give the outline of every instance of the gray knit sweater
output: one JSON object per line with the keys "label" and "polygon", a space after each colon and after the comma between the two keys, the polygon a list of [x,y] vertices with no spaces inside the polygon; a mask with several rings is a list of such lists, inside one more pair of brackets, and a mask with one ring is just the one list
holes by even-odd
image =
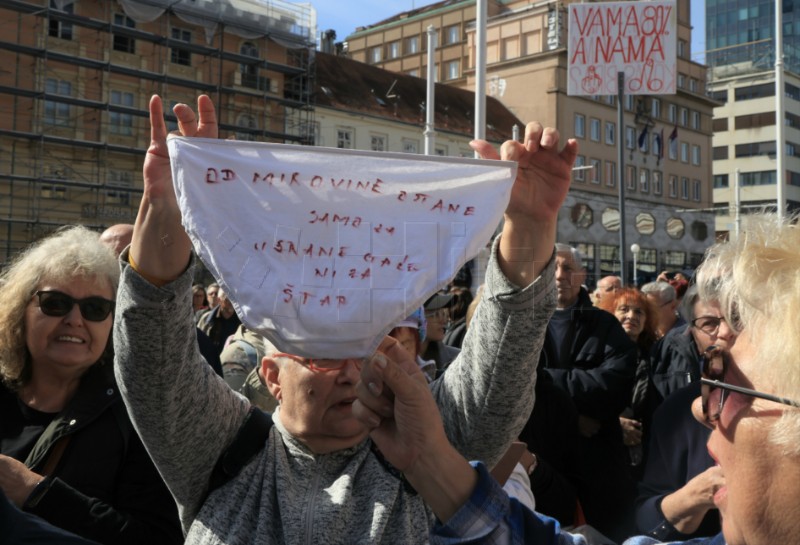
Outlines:
{"label": "gray knit sweater", "polygon": [[[277,410],[267,445],[235,478],[210,494],[202,504],[212,469],[222,451],[233,440],[248,411],[249,403],[225,384],[202,359],[197,349],[191,299],[192,267],[178,280],[161,288],[153,287],[128,266],[124,254],[114,329],[117,380],[137,430],[178,504],[188,544],[314,543],[368,543],[407,544],[427,542],[432,515],[418,496],[408,492],[373,454],[369,438],[352,448],[317,456],[285,430]],[[465,457],[494,464],[523,427],[533,406],[535,371],[547,323],[555,304],[553,259],[538,280],[521,290],[506,280],[493,257],[487,270],[486,287],[459,357],[432,386],[450,440]]]}

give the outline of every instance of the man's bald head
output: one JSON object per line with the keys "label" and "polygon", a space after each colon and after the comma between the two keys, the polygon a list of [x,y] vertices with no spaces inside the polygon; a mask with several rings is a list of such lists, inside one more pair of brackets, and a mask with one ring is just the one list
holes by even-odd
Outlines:
{"label": "man's bald head", "polygon": [[114,252],[116,256],[119,256],[124,249],[131,243],[134,226],[131,224],[117,224],[109,227],[100,235],[100,241],[110,247]]}

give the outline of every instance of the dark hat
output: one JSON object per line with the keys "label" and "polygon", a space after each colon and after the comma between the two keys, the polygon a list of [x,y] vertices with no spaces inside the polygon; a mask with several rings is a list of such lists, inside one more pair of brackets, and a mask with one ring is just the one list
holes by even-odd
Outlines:
{"label": "dark hat", "polygon": [[452,303],[454,296],[453,294],[445,293],[436,293],[427,300],[424,305],[426,311],[437,310],[448,306]]}

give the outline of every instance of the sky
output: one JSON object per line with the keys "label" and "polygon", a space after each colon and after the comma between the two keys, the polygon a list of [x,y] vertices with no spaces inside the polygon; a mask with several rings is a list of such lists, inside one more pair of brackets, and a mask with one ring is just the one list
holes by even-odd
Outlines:
{"label": "sky", "polygon": [[[317,22],[318,32],[334,28],[337,36],[336,41],[342,41],[358,27],[373,24],[402,12],[432,4],[437,2],[425,0],[309,0],[311,4],[317,11]],[[702,63],[702,53],[705,49],[705,19],[703,14],[705,9],[705,0],[693,1],[691,3],[691,18],[693,26],[692,41],[692,59]]]}

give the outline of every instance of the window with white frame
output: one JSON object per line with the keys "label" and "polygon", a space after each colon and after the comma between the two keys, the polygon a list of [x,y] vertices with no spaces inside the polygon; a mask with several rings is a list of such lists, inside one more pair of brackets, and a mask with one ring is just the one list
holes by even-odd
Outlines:
{"label": "window with white frame", "polygon": [[626,165],[626,189],[629,191],[636,191],[636,167],[633,165]]}
{"label": "window with white frame", "polygon": [[689,144],[685,142],[681,142],[680,145],[680,158],[681,162],[686,163],[690,162],[689,161]]}
{"label": "window with white frame", "polygon": [[373,151],[387,151],[387,139],[386,135],[382,134],[370,134],[370,149]]}
{"label": "window with white frame", "polygon": [[667,109],[667,113],[668,121],[673,124],[676,123],[677,117],[677,106],[674,104],[669,104]]}
{"label": "window with white frame", "polygon": [[[123,112],[115,111],[112,109],[109,113],[109,133],[129,136],[133,134],[133,118],[132,114]],[[110,100],[109,102],[111,106],[120,106],[132,109],[134,105],[134,97],[133,93],[121,91],[112,90],[110,94]]]}
{"label": "window with white frame", "polygon": [[397,58],[401,56],[401,44],[399,40],[392,42],[388,45],[388,58],[393,59]]}
{"label": "window with white frame", "polygon": [[445,64],[446,74],[446,79],[449,80],[457,79],[460,75],[460,60],[453,60],[449,61]]}
{"label": "window with white frame", "polygon": [[585,116],[581,114],[575,114],[575,120],[574,127],[575,137],[580,138],[585,138]]}
{"label": "window with white frame", "polygon": [[634,150],[637,145],[637,140],[635,128],[630,126],[625,126],[625,146],[627,149]]}
{"label": "window with white frame", "polygon": [[591,183],[596,184],[601,184],[602,170],[602,164],[600,160],[594,158],[590,158],[590,164],[593,168],[589,172],[589,178]]}
{"label": "window with white frame", "polygon": [[460,26],[456,24],[447,27],[445,31],[445,43],[448,45],[457,43],[461,41]]}
{"label": "window with white frame", "polygon": [[600,142],[601,134],[601,123],[599,119],[591,118],[590,121],[590,139],[596,142]]}
{"label": "window with white frame", "polygon": [[376,63],[380,63],[382,59],[382,46],[376,46],[371,48],[369,56],[370,62],[374,64]]}
{"label": "window with white frame", "polygon": [[616,163],[612,161],[605,161],[605,170],[604,175],[607,187],[616,187]]}
{"label": "window with white frame", "polygon": [[406,39],[406,54],[414,54],[420,52],[419,46],[420,42],[419,40],[419,36],[412,36]]}
{"label": "window with white frame", "polygon": [[337,136],[336,147],[342,149],[353,149],[354,141],[354,129],[347,127],[338,127],[337,130]]}
{"label": "window with white frame", "polygon": [[583,182],[585,179],[585,172],[586,158],[582,155],[577,155],[573,169],[573,179],[576,181]]}
{"label": "window with white frame", "polygon": [[[44,124],[49,125],[66,127],[72,125],[71,106],[68,104],[54,100],[44,100]],[[51,95],[72,96],[72,85],[70,82],[53,78],[47,78],[45,82],[45,93]]]}
{"label": "window with white frame", "polygon": [[691,150],[691,160],[693,165],[698,166],[701,164],[701,149],[699,145],[692,145]]}
{"label": "window with white frame", "polygon": [[402,149],[404,153],[415,153],[413,154],[419,153],[419,144],[418,140],[407,138],[402,138]]}
{"label": "window with white frame", "polygon": [[611,122],[605,122],[605,143],[611,145],[615,144],[615,132],[616,127],[615,123]]}
{"label": "window with white frame", "polygon": [[640,168],[639,171],[640,193],[649,193],[650,187],[650,171],[644,168]]}
{"label": "window with white frame", "polygon": [[[49,36],[66,40],[72,40],[73,36],[73,28],[72,23],[61,21],[54,18],[49,18]],[[59,2],[55,0],[50,0],[50,8],[68,14],[74,14],[74,2]]]}
{"label": "window with white frame", "polygon": [[[170,59],[172,63],[187,66],[191,66],[191,52],[187,49],[176,46],[172,46],[170,52]],[[187,43],[191,43],[192,39],[192,30],[176,27],[172,27],[171,32],[171,36],[172,40]]]}

